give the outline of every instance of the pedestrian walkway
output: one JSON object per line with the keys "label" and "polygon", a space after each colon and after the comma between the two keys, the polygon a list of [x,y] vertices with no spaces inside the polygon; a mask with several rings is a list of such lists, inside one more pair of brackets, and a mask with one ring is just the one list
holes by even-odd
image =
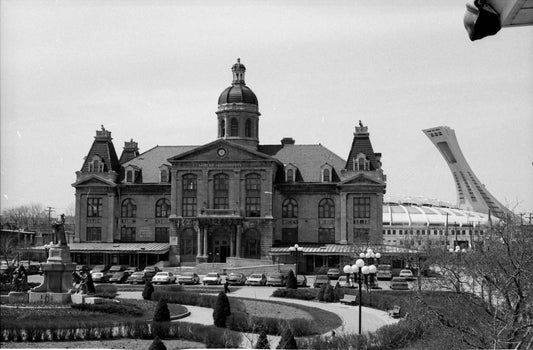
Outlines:
{"label": "pedestrian walkway", "polygon": [[[271,295],[275,289],[267,287],[248,287],[241,288],[230,293],[228,297],[242,297],[260,300],[266,300],[277,301],[302,305],[321,309],[334,313],[340,317],[343,325],[334,330],[337,335],[358,333],[359,324],[359,307],[336,303],[324,303],[313,301],[272,297]],[[387,312],[362,306],[361,320],[362,318],[362,332],[372,332],[385,325],[397,323],[400,320],[391,318]],[[186,305],[191,315],[179,320],[180,321],[208,325],[213,325],[212,309],[208,308]],[[242,348],[252,348],[258,338],[258,334],[243,333]],[[142,298],[142,292],[138,291],[136,292],[119,292],[118,297],[122,298],[137,299]],[[279,342],[280,336],[268,336],[271,348],[275,348]],[[330,330],[322,335],[332,335]]]}

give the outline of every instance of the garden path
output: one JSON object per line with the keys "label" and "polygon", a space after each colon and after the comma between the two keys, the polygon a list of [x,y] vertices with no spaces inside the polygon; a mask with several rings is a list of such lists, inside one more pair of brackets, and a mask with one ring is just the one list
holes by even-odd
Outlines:
{"label": "garden path", "polygon": [[[353,306],[337,303],[324,303],[313,301],[272,297],[271,295],[274,289],[267,287],[245,287],[234,291],[229,294],[230,297],[243,297],[261,300],[270,300],[303,305],[318,308],[335,313],[342,319],[342,325],[335,330],[336,334],[340,335],[344,333],[357,333],[359,324],[358,318],[359,312],[358,306]],[[387,312],[362,306],[362,332],[372,332],[385,325],[397,323],[400,320],[389,317]],[[212,309],[186,305],[192,315],[181,320],[188,322],[209,325],[213,324]],[[243,334],[243,348],[253,348],[253,345],[257,340],[258,335],[254,334]],[[141,292],[119,292],[119,298],[141,298]],[[280,337],[276,336],[268,336],[271,348],[276,348]],[[322,335],[331,335],[330,330]]]}

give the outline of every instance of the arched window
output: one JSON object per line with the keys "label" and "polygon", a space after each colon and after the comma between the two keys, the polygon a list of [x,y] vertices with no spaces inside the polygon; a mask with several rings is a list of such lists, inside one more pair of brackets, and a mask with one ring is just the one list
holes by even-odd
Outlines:
{"label": "arched window", "polygon": [[252,137],[252,123],[250,119],[247,119],[245,123],[245,137]]}
{"label": "arched window", "polygon": [[261,178],[259,174],[250,174],[246,176],[245,181],[246,198],[245,199],[245,217],[261,217]]}
{"label": "arched window", "polygon": [[294,182],[294,173],[293,169],[288,169],[286,173],[287,181],[288,182]]}
{"label": "arched window", "polygon": [[133,170],[130,170],[126,171],[126,182],[131,183],[133,182]]}
{"label": "arched window", "polygon": [[104,172],[104,166],[105,164],[102,159],[98,155],[94,155],[92,159],[88,164],[89,172]]}
{"label": "arched window", "polygon": [[182,177],[182,217],[191,217],[196,216],[197,210],[197,176],[193,174],[187,174]]}
{"label": "arched window", "polygon": [[158,218],[164,218],[169,217],[170,213],[171,205],[169,200],[164,198],[162,198],[156,202],[156,215],[154,215]]}
{"label": "arched window", "polygon": [[129,198],[125,199],[122,203],[121,212],[121,216],[124,218],[135,218],[136,216],[136,206],[135,201]]}
{"label": "arched window", "polygon": [[214,176],[214,199],[213,203],[214,205],[213,209],[229,209],[229,179],[228,175],[224,174],[218,174]]}
{"label": "arched window", "polygon": [[285,218],[297,218],[298,216],[298,204],[295,199],[290,198],[285,200],[282,205],[282,217]]}
{"label": "arched window", "polygon": [[323,169],[323,182],[328,182],[332,181],[330,179],[330,173],[329,169]]}
{"label": "arched window", "polygon": [[221,119],[220,123],[220,127],[221,131],[220,132],[221,137],[225,137],[225,120],[223,119]]}
{"label": "arched window", "polygon": [[323,198],[319,203],[318,210],[318,217],[321,218],[334,218],[335,216],[335,205],[332,199],[327,198]]}
{"label": "arched window", "polygon": [[361,157],[361,158],[358,159],[358,170],[366,170],[365,167],[365,159]]}
{"label": "arched window", "polygon": [[230,136],[239,136],[239,135],[238,128],[239,130],[238,122],[236,118],[232,118],[230,124]]}

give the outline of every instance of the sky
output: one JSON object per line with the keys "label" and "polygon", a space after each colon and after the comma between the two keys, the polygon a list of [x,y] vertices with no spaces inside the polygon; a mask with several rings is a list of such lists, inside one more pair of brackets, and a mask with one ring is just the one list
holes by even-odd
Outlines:
{"label": "sky", "polygon": [[79,170],[101,125],[110,130],[119,157],[125,141],[136,140],[142,153],[158,145],[202,145],[217,139],[216,109],[219,94],[232,83],[231,67],[239,57],[246,68],[246,84],[256,93],[260,105],[260,144],[278,144],[283,137],[293,137],[297,144],[321,144],[346,160],[359,119],[368,127],[375,152],[382,152],[383,171],[387,176],[387,196],[420,196],[456,204],[456,191],[448,165],[421,129],[447,125],[455,130],[462,151],[474,172],[498,200],[518,212],[533,213],[533,26],[502,29],[497,35],[471,43],[463,26],[466,0],[270,1],[90,1],[70,0],[54,1],[0,0],[0,51],[1,209],[33,203],[56,208],[56,214],[73,209],[75,172]]}

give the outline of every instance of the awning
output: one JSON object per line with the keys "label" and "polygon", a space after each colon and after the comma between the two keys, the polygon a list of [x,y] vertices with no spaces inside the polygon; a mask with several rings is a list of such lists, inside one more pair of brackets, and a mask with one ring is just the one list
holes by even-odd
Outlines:
{"label": "awning", "polygon": [[[170,247],[169,243],[68,243],[71,253],[130,253],[163,254],[169,251]],[[34,247],[34,249],[41,250],[45,250],[44,246],[39,247]]]}
{"label": "awning", "polygon": [[[408,254],[421,254],[422,252],[416,250],[404,248],[396,246],[385,245],[360,246],[337,244],[325,244],[321,245],[311,244],[300,244],[298,249],[304,255],[357,255],[368,248],[372,248],[375,252],[379,252],[383,255]],[[290,246],[285,247],[273,247],[269,250],[271,255],[291,255]]]}

